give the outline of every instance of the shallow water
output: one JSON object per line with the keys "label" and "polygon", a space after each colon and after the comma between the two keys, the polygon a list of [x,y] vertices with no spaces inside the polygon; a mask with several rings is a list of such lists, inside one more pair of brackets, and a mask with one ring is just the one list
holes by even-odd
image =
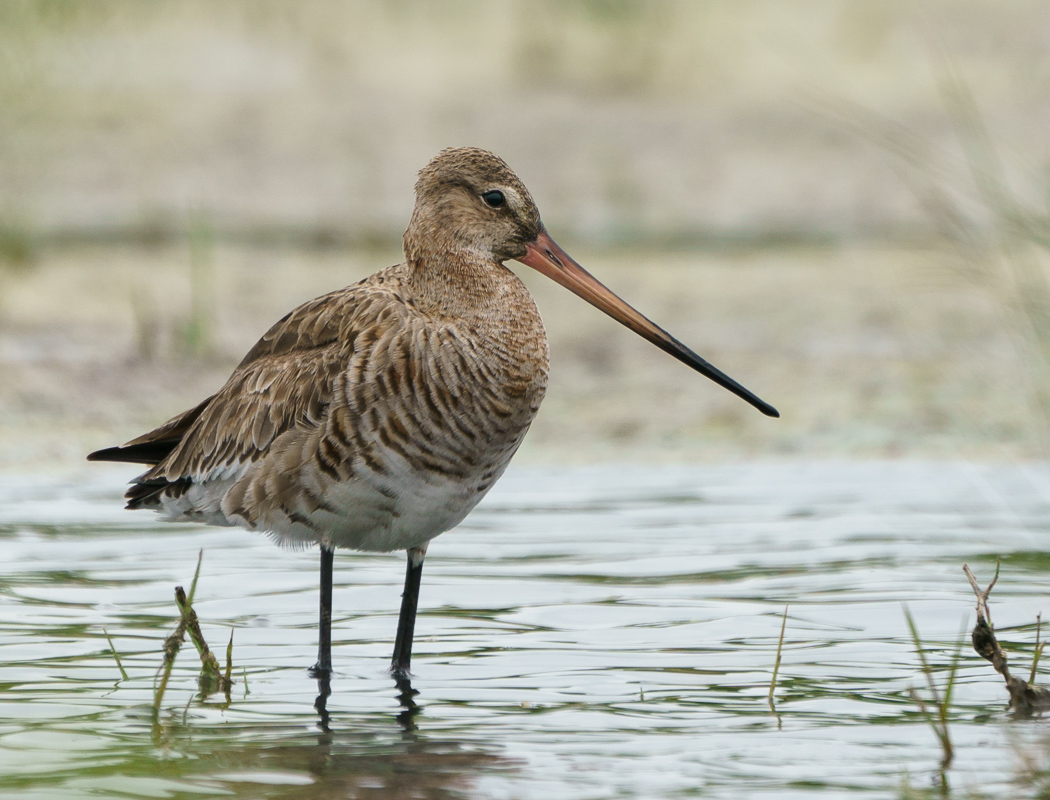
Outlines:
{"label": "shallow water", "polygon": [[[1042,467],[953,463],[802,463],[687,468],[617,467],[511,471],[463,526],[433,542],[425,567],[413,668],[416,711],[407,713],[387,672],[403,574],[403,555],[337,555],[335,580],[334,677],[324,719],[314,708],[318,686],[305,669],[316,657],[317,551],[288,552],[249,532],[167,524],[120,509],[122,471],[103,471],[91,485],[6,477],[0,483],[0,797],[200,797],[319,798],[893,797],[905,783],[924,789],[939,781],[940,746],[907,693],[925,684],[901,608],[907,602],[943,683],[959,634],[973,622],[973,596],[960,568],[967,561],[985,583],[1002,555],[1003,574],[991,599],[994,621],[1018,674],[1027,677],[1037,612],[1048,609],[1050,471]],[[1045,720],[1015,721],[1007,711],[1001,678],[966,646],[949,724],[957,755],[946,776],[953,795],[1030,793],[1018,780],[1020,754],[1034,749],[1044,767],[1049,759]],[[234,629],[232,696],[197,697],[199,661],[187,642],[158,709],[152,707],[164,639],[175,627],[174,585],[190,585],[200,548],[205,554],[194,606],[219,660]],[[775,714],[766,701],[785,603],[789,608]],[[129,677],[122,680],[102,629],[109,632]]]}

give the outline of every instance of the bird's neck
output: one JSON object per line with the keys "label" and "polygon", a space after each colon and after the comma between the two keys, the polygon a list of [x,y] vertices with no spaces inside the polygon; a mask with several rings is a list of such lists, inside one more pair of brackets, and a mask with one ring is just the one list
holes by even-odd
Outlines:
{"label": "bird's neck", "polygon": [[428,312],[436,316],[466,319],[479,315],[489,315],[498,307],[505,305],[508,285],[521,283],[507,267],[475,252],[443,248],[437,251],[417,247],[410,250],[406,246],[406,261],[409,284],[420,306]]}
{"label": "bird's neck", "polygon": [[492,260],[481,258],[474,254],[446,250],[436,253],[406,248],[407,281],[417,307],[425,313],[462,330],[476,343],[488,342],[505,357],[509,353],[514,357],[505,365],[509,371],[525,373],[532,377],[546,375],[549,357],[545,330],[534,300],[523,282],[508,268]]}

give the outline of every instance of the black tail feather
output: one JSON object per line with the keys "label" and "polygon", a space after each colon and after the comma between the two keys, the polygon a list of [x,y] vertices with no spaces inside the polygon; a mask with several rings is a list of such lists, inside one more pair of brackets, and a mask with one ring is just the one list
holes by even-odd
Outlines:
{"label": "black tail feather", "polygon": [[87,461],[100,461],[134,463],[156,465],[170,454],[181,441],[181,437],[144,443],[106,448],[90,453],[87,457]]}
{"label": "black tail feather", "polygon": [[173,418],[156,429],[121,446],[102,449],[88,455],[86,460],[134,463],[139,463],[155,466],[169,456],[178,446],[193,424],[198,419],[214,398],[213,394],[193,408]]}
{"label": "black tail feather", "polygon": [[152,479],[139,480],[132,484],[125,494],[127,502],[126,509],[134,510],[159,506],[162,493],[177,498],[184,493],[193,482],[188,478],[184,478],[172,481],[162,478],[150,478]]}

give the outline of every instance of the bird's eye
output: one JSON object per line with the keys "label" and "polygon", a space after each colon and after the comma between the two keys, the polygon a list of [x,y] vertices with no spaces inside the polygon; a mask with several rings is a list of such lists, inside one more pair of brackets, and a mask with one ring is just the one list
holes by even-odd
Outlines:
{"label": "bird's eye", "polygon": [[496,190],[492,190],[484,193],[481,196],[485,203],[492,208],[500,208],[504,206],[506,201],[503,192]]}

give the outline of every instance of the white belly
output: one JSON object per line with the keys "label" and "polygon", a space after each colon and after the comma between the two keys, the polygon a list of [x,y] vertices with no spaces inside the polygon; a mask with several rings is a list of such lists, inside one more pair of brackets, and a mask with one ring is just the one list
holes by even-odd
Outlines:
{"label": "white belly", "polygon": [[317,534],[321,533],[325,544],[337,547],[376,552],[385,552],[422,546],[438,535],[458,525],[480,501],[487,491],[478,491],[476,486],[453,483],[432,484],[420,479],[420,475],[411,475],[404,478],[397,496],[392,498],[361,481],[332,488],[325,499],[340,511],[316,511],[318,529],[308,541],[319,541]]}
{"label": "white belly", "polygon": [[[257,479],[253,472],[264,467],[261,462],[235,478],[208,482],[191,488],[184,498],[161,509],[169,518],[243,527],[268,534],[278,543],[294,547],[317,544],[370,552],[384,552],[419,547],[459,524],[478,503],[502,474],[525,431],[509,451],[503,451],[495,465],[491,463],[464,480],[417,469],[387,452],[381,474],[359,467],[350,481],[334,483],[326,481],[313,469],[300,469],[292,486],[279,494],[263,489],[273,483]],[[252,509],[250,518],[234,510],[245,506]],[[246,483],[252,502],[244,504]]]}

